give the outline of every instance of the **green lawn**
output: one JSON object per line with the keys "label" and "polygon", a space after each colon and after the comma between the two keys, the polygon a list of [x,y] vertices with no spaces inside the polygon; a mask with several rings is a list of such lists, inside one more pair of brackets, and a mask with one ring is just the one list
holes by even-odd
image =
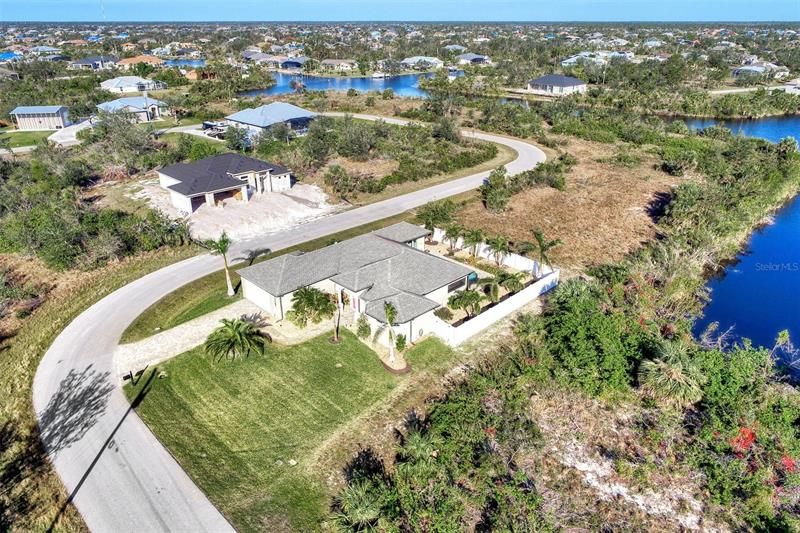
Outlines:
{"label": "green lawn", "polygon": [[45,139],[55,131],[25,131],[7,130],[0,133],[0,138],[10,138],[10,148],[16,148],[26,146],[36,145],[41,140]]}
{"label": "green lawn", "polygon": [[[416,371],[398,377],[385,370],[374,353],[346,330],[339,345],[332,345],[328,333],[296,347],[270,346],[266,355],[233,362],[214,363],[198,348],[160,365],[155,372],[166,372],[166,377],[152,379],[149,390],[136,409],[138,413],[202,489],[239,531],[313,530],[328,511],[331,496],[325,486],[320,468],[315,468],[313,452],[341,428],[371,407],[385,401],[392,390],[435,361],[448,361],[453,353],[437,340],[430,338],[409,351],[407,356]],[[147,372],[136,386],[126,385],[126,393],[132,400],[147,381]]]}

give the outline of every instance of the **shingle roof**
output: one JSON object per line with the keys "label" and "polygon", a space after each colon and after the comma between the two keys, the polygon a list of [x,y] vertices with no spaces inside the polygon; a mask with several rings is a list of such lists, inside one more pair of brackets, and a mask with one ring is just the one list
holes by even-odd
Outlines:
{"label": "shingle roof", "polygon": [[48,113],[57,113],[66,106],[58,105],[43,105],[41,106],[19,106],[10,112],[10,115],[21,114]]}
{"label": "shingle roof", "polygon": [[285,174],[289,172],[286,168],[279,165],[231,153],[226,153],[190,163],[180,163],[161,168],[161,173],[180,181],[180,183],[167,187],[185,196],[195,196],[206,193],[241,187],[245,182],[230,176],[255,171],[259,172],[268,171],[276,175]]}
{"label": "shingle roof", "polygon": [[113,113],[127,109],[131,109],[132,111],[143,110],[153,105],[160,107],[165,107],[168,105],[164,102],[150,97],[138,96],[133,97],[126,97],[99,104],[96,107],[104,111]]}
{"label": "shingle roof", "polygon": [[138,76],[121,76],[101,82],[101,87],[106,88],[120,88],[134,86],[141,84],[151,84],[151,81]]}
{"label": "shingle roof", "polygon": [[[398,312],[398,322],[406,322],[440,305],[424,297],[435,290],[468,276],[472,270],[464,266],[427,253],[380,235],[376,232],[359,236],[309,253],[285,255],[238,271],[242,277],[274,296],[283,296],[303,287],[328,279],[355,292],[365,291],[360,295],[368,304],[366,312],[378,320],[383,320],[383,301],[393,302]],[[409,234],[409,229],[403,223],[397,230],[392,226],[380,231],[384,234]]]}
{"label": "shingle roof", "polygon": [[312,112],[291,104],[280,102],[275,102],[252,109],[246,109],[225,117],[229,120],[264,128],[279,123],[300,119],[310,119],[316,117],[316,114]]}
{"label": "shingle roof", "polygon": [[472,61],[476,59],[485,59],[488,57],[483,55],[472,53],[467,53],[459,55],[455,57],[460,60],[465,60]]}
{"label": "shingle roof", "polygon": [[408,223],[409,222],[402,222],[374,231],[374,234],[396,242],[405,243],[429,235],[430,231],[423,227]]}
{"label": "shingle roof", "polygon": [[530,81],[530,85],[544,85],[560,87],[569,87],[581,85],[585,85],[587,83],[577,78],[555,74],[548,74]]}

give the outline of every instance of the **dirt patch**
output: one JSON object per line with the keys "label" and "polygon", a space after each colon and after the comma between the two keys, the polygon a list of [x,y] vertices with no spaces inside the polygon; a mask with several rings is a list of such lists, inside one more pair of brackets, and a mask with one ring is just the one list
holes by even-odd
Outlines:
{"label": "dirt patch", "polygon": [[[506,212],[499,214],[489,213],[478,200],[470,202],[457,215],[460,223],[468,227],[479,228],[491,235],[504,235],[513,241],[533,241],[532,229],[539,228],[551,239],[560,238],[564,244],[550,251],[550,258],[555,265],[579,269],[591,265],[620,260],[625,255],[656,236],[652,210],[655,204],[682,180],[654,168],[658,158],[642,150],[635,151],[642,161],[631,168],[599,161],[616,155],[620,147],[570,138],[563,149],[576,157],[579,163],[566,175],[566,190],[562,192],[551,188],[540,188],[528,190],[513,197]],[[548,159],[553,157],[552,151],[548,151]]]}

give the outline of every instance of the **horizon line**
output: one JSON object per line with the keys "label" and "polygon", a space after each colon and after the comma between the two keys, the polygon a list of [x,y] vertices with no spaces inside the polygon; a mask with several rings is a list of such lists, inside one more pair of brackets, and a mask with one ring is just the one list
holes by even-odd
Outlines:
{"label": "horizon line", "polygon": [[0,26],[29,23],[42,24],[60,24],[64,25],[77,24],[171,24],[179,23],[190,24],[330,24],[334,23],[343,24],[351,23],[404,24],[675,24],[680,25],[703,24],[724,24],[747,25],[770,24],[795,24],[800,25],[800,19],[796,20],[705,20],[566,20],[444,20],[383,19],[367,20],[352,19],[346,20],[199,20],[136,20],[114,19],[115,20],[75,20],[71,21],[47,20],[18,20],[0,21]]}

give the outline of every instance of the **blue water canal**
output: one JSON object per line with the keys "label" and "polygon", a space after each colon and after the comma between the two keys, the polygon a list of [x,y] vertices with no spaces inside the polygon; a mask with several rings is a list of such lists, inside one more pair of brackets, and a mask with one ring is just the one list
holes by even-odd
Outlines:
{"label": "blue water canal", "polygon": [[272,96],[293,93],[292,81],[298,81],[304,84],[307,91],[346,91],[353,89],[362,92],[382,91],[391,88],[397,97],[423,98],[427,96],[426,92],[419,87],[419,80],[433,74],[406,74],[380,79],[375,79],[368,77],[330,77],[308,76],[279,73],[272,73],[277,84],[268,88],[242,92],[242,96]]}
{"label": "blue water canal", "polygon": [[[788,329],[795,344],[800,344],[800,198],[796,198],[774,215],[774,222],[754,232],[745,250],[718,276],[710,280],[711,300],[705,310],[704,317],[696,323],[695,332],[700,333],[711,323],[718,322],[721,332],[732,326],[735,339],[749,338],[756,345],[772,347],[779,331]],[[766,139],[775,142],[789,136],[800,140],[800,116],[786,116],[751,120],[724,121],[688,120],[689,128],[701,128],[716,124],[730,128],[734,133]]]}

